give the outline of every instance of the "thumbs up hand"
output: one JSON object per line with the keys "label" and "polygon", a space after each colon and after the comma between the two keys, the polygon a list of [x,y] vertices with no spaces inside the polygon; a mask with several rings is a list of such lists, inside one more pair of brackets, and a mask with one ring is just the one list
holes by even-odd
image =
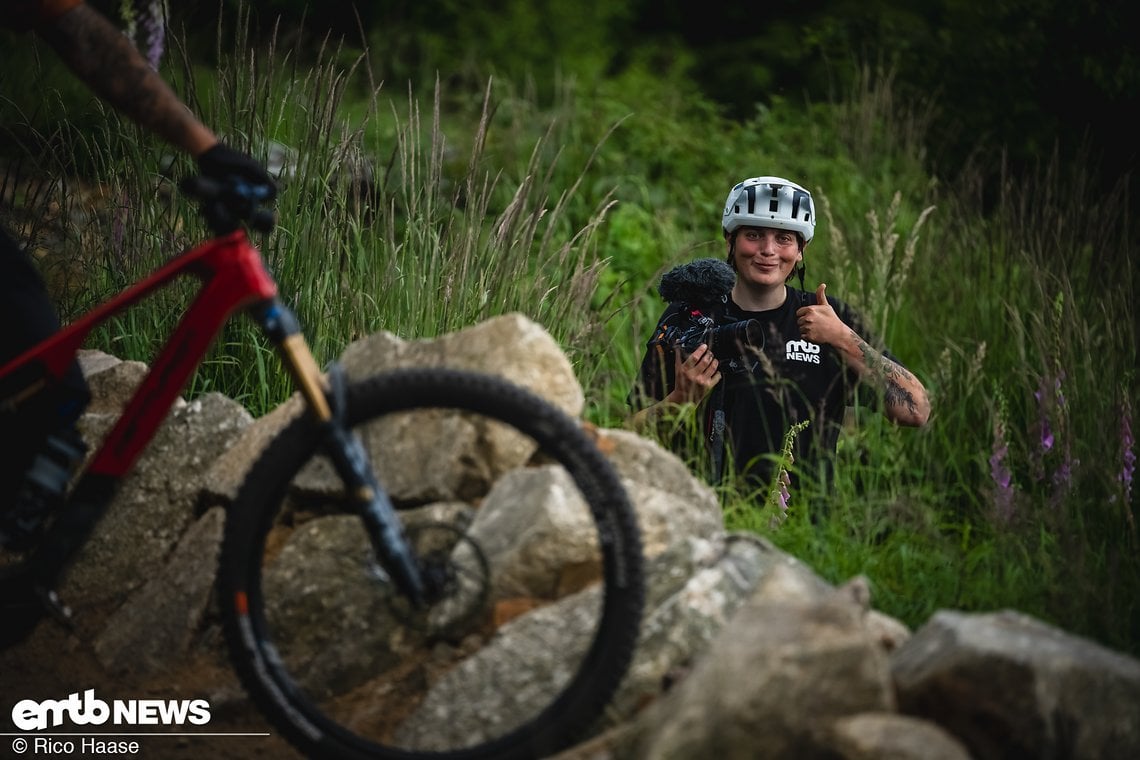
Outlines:
{"label": "thumbs up hand", "polygon": [[826,298],[826,283],[820,283],[816,291],[816,304],[802,307],[797,311],[797,321],[802,337],[810,341],[823,345],[837,345],[849,330],[840,319]]}

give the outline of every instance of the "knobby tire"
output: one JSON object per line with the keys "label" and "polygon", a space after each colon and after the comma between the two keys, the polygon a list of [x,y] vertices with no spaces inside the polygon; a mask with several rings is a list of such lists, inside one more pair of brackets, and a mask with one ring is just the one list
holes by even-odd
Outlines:
{"label": "knobby tire", "polygon": [[[560,464],[578,488],[596,531],[600,568],[601,601],[592,640],[565,687],[541,711],[497,737],[480,737],[475,745],[431,749],[395,746],[388,736],[376,736],[344,726],[342,718],[323,705],[324,695],[308,692],[303,675],[293,671],[288,641],[274,639],[279,634],[270,620],[280,603],[265,599],[275,551],[267,549],[267,538],[296,516],[286,516],[299,471],[319,456],[317,426],[308,415],[300,415],[273,439],[250,470],[227,517],[219,570],[219,589],[224,630],[233,665],[256,705],[294,745],[309,757],[404,759],[434,758],[502,760],[545,757],[570,744],[592,726],[616,690],[630,662],[638,634],[643,597],[642,554],[636,518],[617,473],[578,422],[534,394],[496,377],[439,368],[394,371],[348,384],[345,420],[354,430],[397,413],[427,409],[455,410],[502,422],[532,438],[544,462]],[[364,627],[382,625],[388,613],[381,611],[360,622]],[[329,642],[314,658],[336,649],[336,642]],[[345,608],[340,614],[351,617],[355,610]]]}

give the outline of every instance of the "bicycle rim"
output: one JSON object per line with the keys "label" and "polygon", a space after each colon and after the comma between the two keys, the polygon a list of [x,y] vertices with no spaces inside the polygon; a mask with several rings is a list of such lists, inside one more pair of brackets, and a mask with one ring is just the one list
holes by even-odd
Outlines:
{"label": "bicycle rim", "polygon": [[[528,758],[549,755],[581,736],[603,710],[627,668],[637,636],[642,600],[641,553],[635,518],[615,472],[578,424],[535,396],[495,378],[446,370],[407,370],[373,378],[349,386],[347,420],[363,440],[383,483],[390,484],[409,538],[447,590],[428,611],[411,611],[374,561],[358,517],[347,513],[330,465],[316,450],[312,423],[300,419],[280,433],[252,469],[228,520],[219,576],[227,638],[236,669],[258,706],[293,743],[309,756],[389,758]],[[555,534],[558,557],[539,556]]]}

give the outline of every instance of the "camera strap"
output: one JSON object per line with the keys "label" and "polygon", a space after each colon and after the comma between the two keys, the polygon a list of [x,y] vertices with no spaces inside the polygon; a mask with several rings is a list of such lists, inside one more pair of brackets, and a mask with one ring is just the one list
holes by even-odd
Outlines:
{"label": "camera strap", "polygon": [[[713,485],[717,484],[721,481],[723,474],[725,447],[726,417],[721,404],[717,404],[711,411],[709,438],[711,465],[710,480]],[[718,396],[723,395],[718,386],[714,393]]]}
{"label": "camera strap", "polygon": [[[724,397],[726,378],[722,375],[721,382],[714,387],[708,400],[707,434],[711,469],[709,476],[711,484],[716,485],[722,480],[724,473],[727,422],[724,407]],[[727,321],[727,296],[722,296],[716,308],[711,310],[710,316],[715,324],[722,325]]]}

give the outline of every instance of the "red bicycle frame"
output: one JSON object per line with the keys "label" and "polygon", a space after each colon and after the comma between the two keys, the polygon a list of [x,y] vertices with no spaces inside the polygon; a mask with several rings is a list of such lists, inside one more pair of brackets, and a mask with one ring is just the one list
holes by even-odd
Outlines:
{"label": "red bicycle frame", "polygon": [[278,301],[276,284],[243,230],[238,228],[189,250],[0,369],[0,404],[15,407],[52,383],[60,381],[93,328],[185,273],[198,277],[203,284],[70,494],[67,508],[60,512],[28,565],[36,598],[63,618],[70,615],[50,590],[60,570],[84,541],[113,497],[117,487],[156,432],[226,321],[239,309],[247,309],[277,349],[329,444],[328,452],[349,493],[357,503],[368,534],[381,559],[415,602],[423,600],[424,584],[387,495],[376,480],[359,439],[352,435],[334,415],[327,393],[329,389],[291,311]]}
{"label": "red bicycle frame", "polygon": [[201,279],[201,289],[153,362],[150,369],[88,466],[87,473],[118,479],[126,474],[153,436],[228,319],[238,310],[274,299],[277,289],[258,252],[250,243],[244,231],[239,229],[189,250],[1,368],[0,381],[23,368],[39,366],[39,381],[19,394],[24,397],[63,376],[90,333],[97,326],[185,273]]}

